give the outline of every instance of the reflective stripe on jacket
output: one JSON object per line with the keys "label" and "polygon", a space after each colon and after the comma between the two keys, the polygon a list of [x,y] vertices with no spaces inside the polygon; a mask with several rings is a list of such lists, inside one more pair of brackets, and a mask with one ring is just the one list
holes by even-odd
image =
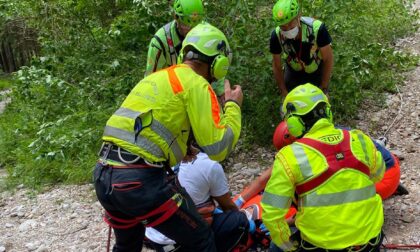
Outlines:
{"label": "reflective stripe on jacket", "polygon": [[145,76],[164,68],[177,64],[178,53],[175,48],[180,48],[181,41],[176,30],[176,21],[171,21],[159,29],[151,40],[149,46],[147,60]]}
{"label": "reflective stripe on jacket", "polygon": [[142,157],[151,162],[169,161],[171,167],[182,160],[186,153],[188,138],[192,130],[196,141],[203,151],[209,155],[212,160],[221,161],[230,153],[238,140],[241,128],[241,115],[240,108],[235,102],[226,102],[223,112],[211,87],[205,79],[196,73],[188,66],[184,64],[179,64],[159,71],[145,78],[137,84],[119,108],[108,120],[104,131],[103,140],[111,142],[129,151]]}
{"label": "reflective stripe on jacket", "polygon": [[[287,55],[287,63],[293,70],[297,71],[301,71],[303,70],[307,73],[312,73],[316,71],[318,67],[322,60],[322,56],[320,51],[317,45],[317,39],[318,31],[322,24],[322,22],[314,19],[310,17],[301,17],[300,21],[302,34],[302,43],[311,43],[312,45],[309,54],[310,62],[307,66],[298,56],[299,52],[295,52],[295,50],[291,44],[287,43],[283,37],[280,32],[280,26],[275,29],[283,53]],[[293,53],[295,55],[292,58]],[[302,46],[300,49],[302,50]]]}
{"label": "reflective stripe on jacket", "polygon": [[[372,238],[380,233],[383,222],[383,216],[382,201],[375,191],[374,183],[382,179],[385,169],[385,165],[381,155],[376,149],[370,138],[358,130],[353,130],[349,132],[351,137],[351,151],[355,157],[369,168],[371,176],[354,169],[342,169],[337,172],[324,183],[310,191],[299,196],[299,208],[296,217],[296,225],[300,231],[303,239],[321,248],[328,249],[342,249],[350,246],[366,244]],[[279,246],[287,249],[290,245],[289,239],[290,235],[289,227],[284,219],[295,193],[296,185],[310,180],[316,177],[327,169],[328,165],[324,156],[318,151],[306,145],[296,142],[279,150],[274,163],[272,175],[266,187],[262,202],[263,211],[262,218],[269,230],[273,241]],[[335,144],[341,142],[343,138],[342,130],[337,129],[325,119],[320,119],[304,137],[330,144]]]}

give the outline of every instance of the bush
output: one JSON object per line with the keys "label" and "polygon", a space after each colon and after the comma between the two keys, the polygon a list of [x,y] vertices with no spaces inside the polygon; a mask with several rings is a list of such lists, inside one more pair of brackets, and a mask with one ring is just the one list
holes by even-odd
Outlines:
{"label": "bush", "polygon": [[[33,60],[32,66],[23,68],[15,74],[11,103],[0,118],[0,164],[5,165],[11,173],[9,183],[24,183],[28,185],[63,182],[84,182],[89,180],[100,144],[100,137],[106,121],[132,88],[143,76],[149,40],[158,28],[173,18],[166,0],[141,0],[103,1],[97,5],[85,0],[68,1],[64,0],[46,2],[30,0],[0,1],[9,16],[19,16],[39,31],[42,56]],[[340,122],[353,117],[363,99],[372,98],[385,91],[393,91],[393,85],[401,80],[403,71],[414,62],[411,57],[394,51],[392,44],[397,38],[407,35],[416,30],[417,13],[409,13],[411,1],[331,1],[315,0],[304,2],[304,15],[312,15],[325,21],[333,38],[333,45],[335,57],[331,97],[336,117]],[[274,2],[261,4],[259,0],[244,1],[206,1],[208,19],[226,33],[234,52],[234,60],[228,79],[243,86],[245,97],[243,109],[243,136],[246,143],[270,144],[271,135],[279,119],[279,99],[271,68],[271,55],[268,50],[268,41],[274,25],[271,19],[271,8]]]}

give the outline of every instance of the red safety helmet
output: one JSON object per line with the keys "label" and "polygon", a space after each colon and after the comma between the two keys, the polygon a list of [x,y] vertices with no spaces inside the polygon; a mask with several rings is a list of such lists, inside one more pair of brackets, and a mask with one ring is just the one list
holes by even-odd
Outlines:
{"label": "red safety helmet", "polygon": [[274,133],[273,138],[273,143],[276,149],[279,150],[285,146],[286,146],[294,142],[297,138],[288,133],[290,132],[289,131],[287,127],[287,123],[285,121],[281,121],[277,127]]}

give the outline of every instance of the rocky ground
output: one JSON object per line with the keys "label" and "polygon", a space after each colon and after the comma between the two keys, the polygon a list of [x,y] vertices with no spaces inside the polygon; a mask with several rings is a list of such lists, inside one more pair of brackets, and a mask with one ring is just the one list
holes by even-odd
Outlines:
{"label": "rocky ground", "polygon": [[[84,185],[57,186],[47,189],[44,193],[36,194],[22,187],[18,187],[14,192],[7,191],[0,193],[0,252],[7,251],[45,251],[106,251],[108,228],[101,219],[101,208],[96,199],[93,187],[88,184]],[[420,145],[420,66],[409,73],[405,83],[397,83],[400,93],[388,95],[387,104],[384,108],[371,107],[368,103],[359,116],[362,120],[357,122],[358,127],[376,137],[385,135],[389,138],[388,146],[401,160],[402,175],[401,180],[409,191],[409,195],[392,197],[384,202],[385,214],[386,218],[384,228],[387,239],[386,243],[409,244],[420,244],[420,202],[419,187],[420,169],[419,165]],[[251,153],[244,153],[237,150],[235,155],[226,162],[228,177],[234,194],[240,192],[243,187],[263,170],[271,164],[274,154],[273,149],[258,148]],[[409,50],[420,55],[420,32],[413,37],[401,40],[396,46],[404,50]],[[0,113],[4,106],[0,99]],[[5,172],[0,168],[0,178]]]}

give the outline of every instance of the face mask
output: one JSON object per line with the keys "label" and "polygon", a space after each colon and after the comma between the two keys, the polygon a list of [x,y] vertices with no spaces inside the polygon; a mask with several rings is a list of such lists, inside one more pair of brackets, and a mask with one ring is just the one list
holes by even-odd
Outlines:
{"label": "face mask", "polygon": [[299,30],[298,26],[295,27],[287,31],[285,31],[281,30],[282,35],[288,39],[293,39],[298,35],[299,31]]}

